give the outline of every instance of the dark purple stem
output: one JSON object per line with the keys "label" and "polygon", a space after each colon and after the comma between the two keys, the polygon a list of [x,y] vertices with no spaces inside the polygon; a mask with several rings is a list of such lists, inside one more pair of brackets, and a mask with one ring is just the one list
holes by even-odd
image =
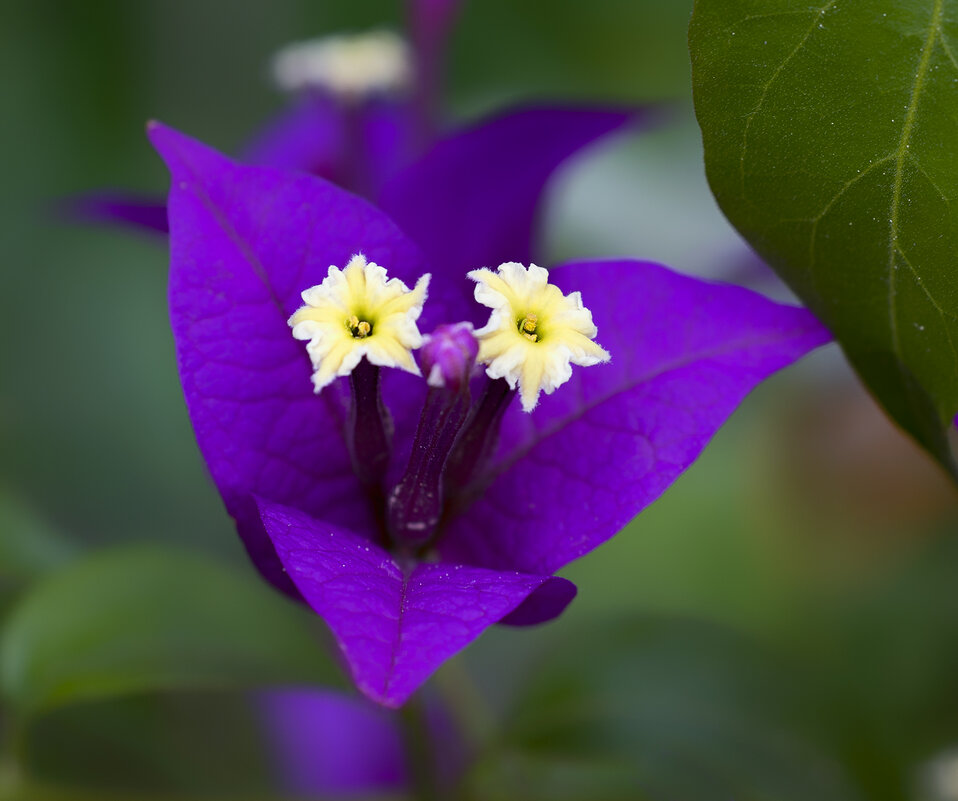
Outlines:
{"label": "dark purple stem", "polygon": [[493,455],[497,445],[503,415],[516,394],[516,390],[510,388],[504,379],[493,379],[488,382],[471,417],[465,426],[448,461],[445,473],[445,487],[450,494],[457,494],[471,483]]}
{"label": "dark purple stem", "polygon": [[470,402],[468,392],[454,393],[445,388],[434,388],[429,391],[423,408],[406,471],[389,497],[387,511],[388,528],[396,545],[417,549],[427,544],[434,536],[442,516],[444,491],[443,484],[443,471],[457,437],[468,415]]}
{"label": "dark purple stem", "polygon": [[389,462],[391,450],[392,421],[381,397],[381,380],[380,369],[364,358],[350,374],[350,381],[352,394],[348,436],[349,449],[353,467],[361,482],[371,491],[381,494],[383,481]]}

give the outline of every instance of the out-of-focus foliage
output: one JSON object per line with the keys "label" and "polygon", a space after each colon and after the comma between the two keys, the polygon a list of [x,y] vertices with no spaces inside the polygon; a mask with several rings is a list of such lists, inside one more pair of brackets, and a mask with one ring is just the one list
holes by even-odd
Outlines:
{"label": "out-of-focus foliage", "polygon": [[653,616],[579,628],[559,647],[541,656],[506,720],[503,738],[474,774],[477,798],[633,799],[640,798],[710,801],[717,798],[842,801],[861,798],[843,769],[822,746],[827,743],[827,718],[839,699],[806,677],[799,666],[784,659],[774,659],[746,639],[722,628],[671,616]]}
{"label": "out-of-focus foliage", "polygon": [[336,684],[340,675],[311,631],[310,618],[289,602],[234,571],[188,553],[154,546],[134,546],[88,557],[39,583],[21,600],[5,622],[0,643],[0,690],[4,698],[21,716],[96,697],[151,691],[279,683]]}
{"label": "out-of-focus foliage", "polygon": [[74,555],[76,548],[63,534],[55,530],[31,507],[8,490],[0,488],[0,586],[0,598],[45,573],[62,565]]}
{"label": "out-of-focus foliage", "polygon": [[533,98],[554,98],[620,103],[638,100],[672,99],[684,96],[688,90],[688,53],[677,45],[686,35],[691,3],[678,0],[602,0],[584,8],[579,0],[466,0],[461,24],[452,43],[451,77],[457,104],[469,107]]}
{"label": "out-of-focus foliage", "polygon": [[801,0],[697,0],[690,35],[697,116],[702,128],[710,184],[729,219],[833,332],[862,378],[895,420],[951,471],[955,470],[948,440],[958,406],[958,297],[953,275],[958,254],[958,123],[952,110],[958,105],[957,4],[951,0],[888,0],[865,3],[825,2],[813,5]]}

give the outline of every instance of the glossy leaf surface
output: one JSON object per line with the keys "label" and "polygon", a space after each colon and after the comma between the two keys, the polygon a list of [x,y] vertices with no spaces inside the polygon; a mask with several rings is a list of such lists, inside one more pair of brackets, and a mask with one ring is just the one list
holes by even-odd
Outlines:
{"label": "glossy leaf surface", "polygon": [[954,473],[945,435],[958,409],[958,286],[954,277],[958,254],[958,43],[958,4],[952,0],[873,0],[859,3],[829,2],[810,4],[795,0],[697,0],[690,31],[696,111],[702,129],[709,183],[727,217],[833,332],[868,387],[896,421]]}

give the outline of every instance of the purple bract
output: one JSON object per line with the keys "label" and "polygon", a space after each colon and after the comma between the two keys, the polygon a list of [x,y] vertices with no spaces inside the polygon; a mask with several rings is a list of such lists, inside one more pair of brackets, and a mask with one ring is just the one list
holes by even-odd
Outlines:
{"label": "purple bract", "polygon": [[275,767],[283,791],[302,798],[335,796],[335,798],[401,790],[408,781],[400,732],[393,714],[363,699],[314,688],[288,688],[261,692],[254,699],[265,729],[264,745]]}
{"label": "purple bract", "polygon": [[[412,238],[381,210],[320,178],[271,168],[241,165],[160,124],[151,125],[150,137],[170,169],[170,308],[181,378],[199,446],[254,562],[271,582],[304,599],[330,625],[360,690],[383,705],[400,706],[440,664],[497,621],[520,625],[545,621],[559,614],[575,595],[574,585],[552,573],[614,535],[691,464],[714,433],[754,385],[830,338],[807,310],[777,304],[742,288],[698,281],[658,265],[628,260],[572,263],[552,269],[549,280],[566,293],[581,292],[612,362],[575,371],[570,380],[526,415],[505,391],[496,419],[497,442],[439,502],[443,513],[427,542],[411,547],[388,536],[384,499],[412,468],[421,440],[420,413],[437,397],[424,378],[391,369],[382,373],[382,396],[395,422],[391,459],[376,487],[355,472],[348,385],[340,379],[314,395],[306,349],[292,337],[286,320],[301,306],[300,292],[321,283],[331,265],[342,268],[359,252],[411,287],[426,271],[433,275],[419,325],[424,330],[485,317],[464,271],[528,258],[536,204],[548,174],[570,153],[628,120],[627,115],[582,112],[530,111],[457,136],[396,177],[383,195]],[[479,398],[495,395],[497,383],[482,377],[472,383]],[[475,403],[467,430],[482,430]]]}

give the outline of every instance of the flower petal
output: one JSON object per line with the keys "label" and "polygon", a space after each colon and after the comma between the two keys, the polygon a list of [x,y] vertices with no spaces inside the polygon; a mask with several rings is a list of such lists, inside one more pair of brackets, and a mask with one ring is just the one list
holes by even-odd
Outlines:
{"label": "flower petal", "polygon": [[380,205],[424,249],[433,267],[435,293],[444,284],[453,285],[462,298],[463,313],[447,322],[467,319],[477,324],[484,315],[472,301],[472,285],[464,279],[466,271],[511,262],[530,262],[536,216],[543,189],[552,172],[565,160],[595,140],[632,122],[651,121],[650,110],[631,113],[580,109],[536,108],[511,112],[446,138],[388,183],[380,197]]}
{"label": "flower petal", "polygon": [[[410,102],[399,99],[380,98],[368,100],[363,108],[361,121],[363,140],[361,155],[366,165],[365,172],[366,191],[360,193],[372,199],[378,197],[384,185],[412,160],[419,147],[416,136],[416,120],[413,107]],[[358,192],[361,188],[351,189]]]}
{"label": "flower petal", "polygon": [[525,415],[515,406],[506,412],[497,459],[478,483],[488,485],[484,493],[453,521],[443,543],[443,558],[500,569],[550,573],[609,539],[670,485],[695,459],[720,426],[756,384],[830,339],[828,332],[804,309],[778,304],[744,288],[701,281],[646,262],[616,261],[573,263],[551,271],[551,279],[566,292],[579,290],[591,309],[602,343],[612,355],[612,362],[574,373],[569,383],[543,401],[533,414]]}
{"label": "flower petal", "polygon": [[281,113],[256,135],[240,160],[249,164],[301,171],[322,177],[357,194],[372,196],[409,160],[413,145],[413,121],[411,108],[406,102],[384,98],[367,100],[350,112],[339,99],[327,94],[311,93]]}
{"label": "flower petal", "polygon": [[270,120],[245,149],[240,161],[259,166],[268,166],[311,173],[337,183],[341,180],[342,155],[345,149],[346,126],[343,106],[332,96],[317,93],[304,96]]}
{"label": "flower petal", "polygon": [[372,699],[387,706],[398,707],[447,659],[465,647],[489,626],[505,618],[539,590],[555,596],[551,583],[567,581],[547,576],[495,571],[443,563],[423,563],[406,573],[385,550],[347,529],[318,521],[297,510],[261,501],[260,506],[264,524],[288,573],[310,606],[326,621],[338,641],[359,689]]}
{"label": "flower petal", "polygon": [[407,780],[402,740],[395,716],[361,697],[351,697],[332,691],[306,687],[268,690],[257,694],[256,702],[267,731],[265,743],[279,772],[282,789],[290,794],[305,797],[400,791]]}
{"label": "flower petal", "polygon": [[134,228],[165,235],[168,231],[166,204],[162,198],[146,197],[120,192],[99,191],[67,199],[60,204],[60,208],[67,219],[82,223],[94,223]]}
{"label": "flower petal", "polygon": [[570,581],[561,577],[553,577],[549,582],[545,584],[527,598],[512,612],[501,620],[501,624],[516,626],[525,626],[536,625],[551,620],[560,615],[576,596],[577,592],[576,585]]}
{"label": "flower petal", "polygon": [[172,172],[169,212],[171,224],[170,313],[181,379],[196,437],[212,475],[255,563],[269,580],[288,590],[292,588],[262,527],[251,493],[299,507],[373,537],[376,524],[352,469],[342,435],[343,408],[334,386],[318,397],[313,394],[308,354],[291,334],[286,321],[301,303],[300,292],[324,279],[330,264],[345,264],[357,250],[390,267],[390,273],[411,283],[423,272],[418,251],[387,218],[365,202],[320,179],[305,175],[239,165],[192,139],[159,124],[151,124],[150,137]]}

